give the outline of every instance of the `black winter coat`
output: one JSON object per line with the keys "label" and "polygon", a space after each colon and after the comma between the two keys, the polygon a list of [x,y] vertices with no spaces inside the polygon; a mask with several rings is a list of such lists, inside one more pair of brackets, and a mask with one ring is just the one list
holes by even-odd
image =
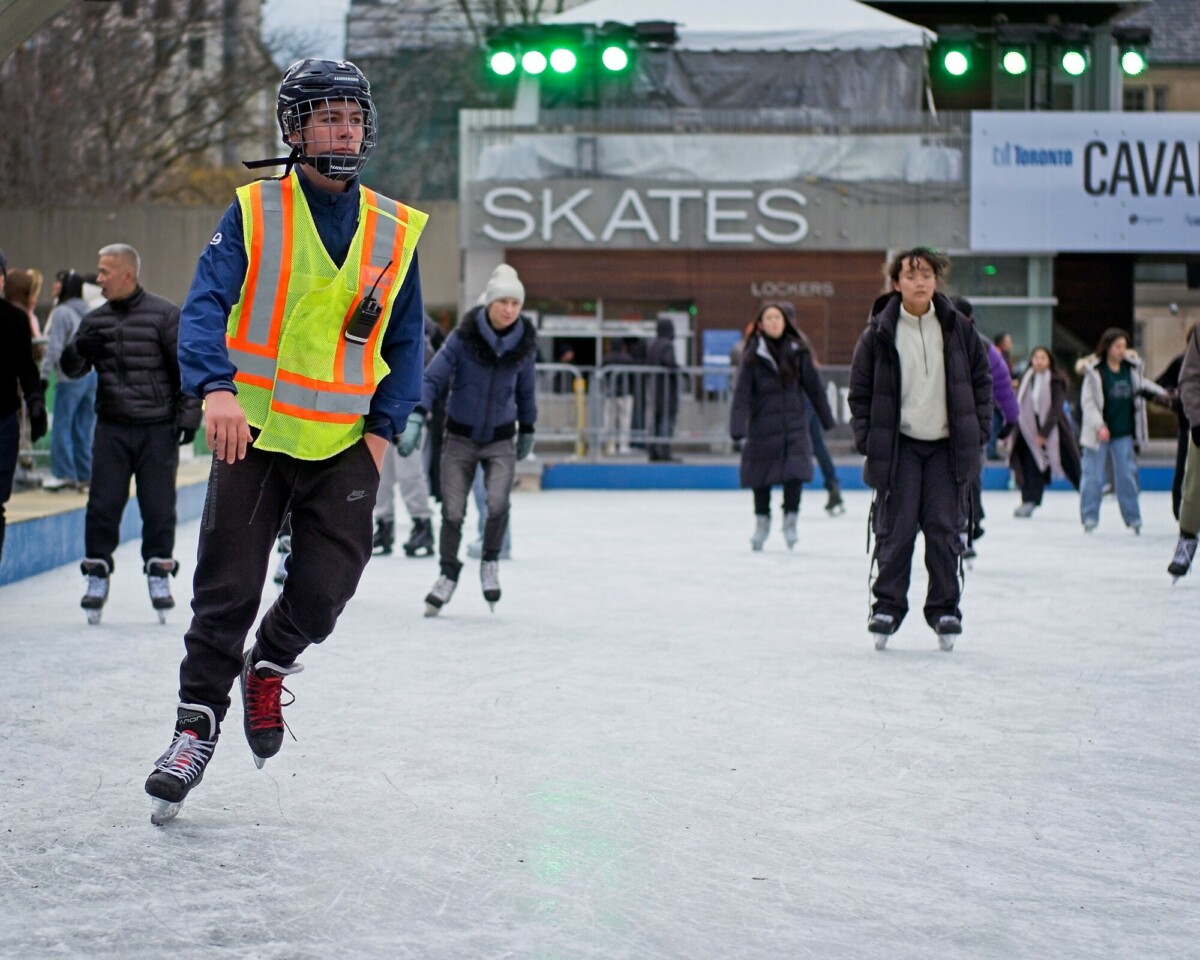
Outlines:
{"label": "black winter coat", "polygon": [[28,314],[6,300],[0,297],[0,418],[6,417],[20,409],[22,396],[29,402],[42,397],[42,393],[37,366],[33,359],[31,329]]}
{"label": "black winter coat", "polygon": [[[887,491],[891,487],[899,437],[900,401],[900,362],[894,339],[902,297],[896,292],[877,299],[867,325],[856,346],[852,360],[848,400],[856,449],[867,458],[863,471],[864,481],[876,491]],[[963,485],[973,480],[982,467],[981,451],[989,436],[992,417],[992,381],[987,351],[971,320],[958,312],[948,297],[936,292],[932,301],[943,333],[949,437],[955,482]]]}
{"label": "black winter coat", "polygon": [[[674,341],[675,332],[673,321],[664,318],[658,321],[656,327],[657,336],[648,346],[645,362],[647,366],[677,370],[679,366],[676,359]],[[679,403],[679,376],[673,373],[649,374],[653,385],[653,395],[654,409],[669,414],[677,414]]]}
{"label": "black winter coat", "polygon": [[180,309],[165,299],[139,288],[127,299],[107,302],[84,317],[72,341],[64,348],[60,367],[67,376],[78,378],[94,368],[98,371],[96,413],[101,419],[124,423],[171,423],[183,429],[196,430],[201,420],[202,401],[182,393],[177,351]]}
{"label": "black winter coat", "polygon": [[797,337],[785,337],[780,345],[780,351],[788,351],[800,374],[800,380],[784,383],[777,364],[760,335],[755,334],[747,344],[737,379],[732,405],[730,433],[735,440],[744,439],[741,458],[740,483],[742,487],[753,488],[780,484],[790,480],[808,481],[813,477],[812,443],[808,427],[808,402],[812,404],[825,429],[834,427],[834,419],[824,392],[822,381],[809,349]]}

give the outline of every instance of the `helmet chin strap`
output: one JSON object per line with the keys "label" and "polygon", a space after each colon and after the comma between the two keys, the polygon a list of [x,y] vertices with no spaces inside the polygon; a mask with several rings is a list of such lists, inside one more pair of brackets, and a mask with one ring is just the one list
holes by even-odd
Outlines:
{"label": "helmet chin strap", "polygon": [[267,159],[252,161],[243,161],[243,165],[248,169],[254,170],[272,166],[285,165],[284,176],[288,176],[296,163],[312,163],[312,159],[303,155],[298,148],[293,147],[291,154],[287,157]]}

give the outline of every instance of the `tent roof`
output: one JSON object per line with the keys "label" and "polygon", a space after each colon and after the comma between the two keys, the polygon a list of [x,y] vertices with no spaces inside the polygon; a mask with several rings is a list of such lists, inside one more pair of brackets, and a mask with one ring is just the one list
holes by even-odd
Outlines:
{"label": "tent roof", "polygon": [[836,50],[919,47],[937,38],[931,31],[853,0],[664,0],[590,0],[564,13],[545,19],[547,23],[601,23],[612,21],[630,24],[641,21],[661,20],[677,22],[679,39],[676,49],[729,51]]}

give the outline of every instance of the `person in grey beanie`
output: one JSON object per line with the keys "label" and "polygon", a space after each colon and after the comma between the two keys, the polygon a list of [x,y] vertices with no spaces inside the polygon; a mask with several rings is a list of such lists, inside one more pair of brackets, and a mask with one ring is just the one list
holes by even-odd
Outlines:
{"label": "person in grey beanie", "polygon": [[532,452],[536,418],[536,332],[531,320],[521,314],[526,292],[514,268],[502,263],[492,273],[479,305],[467,313],[425,370],[421,399],[396,445],[401,457],[420,449],[421,434],[430,410],[447,394],[445,435],[440,464],[442,516],[439,546],[440,574],[426,599],[426,616],[436,616],[454,594],[462,565],[458,557],[467,500],[478,465],[483,467],[488,516],[484,532],[480,573],[483,596],[493,610],[501,595],[497,570],[507,526],[516,461]]}

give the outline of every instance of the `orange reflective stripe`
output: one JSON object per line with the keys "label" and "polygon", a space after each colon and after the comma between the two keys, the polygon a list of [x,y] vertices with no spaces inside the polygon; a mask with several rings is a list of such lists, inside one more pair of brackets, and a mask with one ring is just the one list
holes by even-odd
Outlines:
{"label": "orange reflective stripe", "polygon": [[272,410],[298,419],[315,421],[334,424],[352,425],[358,422],[362,417],[358,414],[348,414],[319,412],[287,404],[273,399],[271,405]]}
{"label": "orange reflective stripe", "polygon": [[250,322],[249,315],[252,309],[262,260],[262,231],[256,227],[263,222],[261,186],[251,191],[250,200],[252,209],[251,248],[248,252],[248,266],[245,292],[241,300],[242,305],[237,328],[232,339],[243,339]]}

